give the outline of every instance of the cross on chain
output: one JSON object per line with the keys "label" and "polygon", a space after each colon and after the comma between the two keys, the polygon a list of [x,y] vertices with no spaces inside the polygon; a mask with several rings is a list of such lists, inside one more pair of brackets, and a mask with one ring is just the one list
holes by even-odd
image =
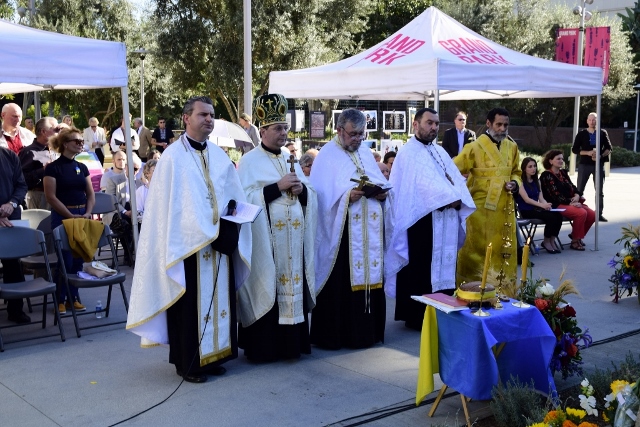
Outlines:
{"label": "cross on chain", "polygon": [[361,191],[364,186],[367,185],[372,185],[372,184],[368,182],[369,179],[367,175],[362,175],[359,180],[354,178],[351,179],[351,181],[356,182],[358,183],[358,187],[356,187],[356,190]]}
{"label": "cross on chain", "polygon": [[295,171],[294,164],[299,162],[298,161],[294,155],[290,155],[289,160],[287,160],[287,163],[290,163],[290,172],[295,173]]}

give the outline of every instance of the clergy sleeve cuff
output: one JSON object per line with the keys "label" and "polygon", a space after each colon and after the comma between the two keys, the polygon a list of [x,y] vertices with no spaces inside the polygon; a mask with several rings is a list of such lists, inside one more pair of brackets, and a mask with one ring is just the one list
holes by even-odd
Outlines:
{"label": "clergy sleeve cuff", "polygon": [[263,193],[264,199],[266,204],[269,204],[275,200],[282,196],[282,192],[279,189],[277,183],[273,183],[273,184],[268,185],[263,188]]}
{"label": "clergy sleeve cuff", "polygon": [[302,184],[303,186],[303,190],[298,196],[299,201],[302,206],[306,206],[307,204],[307,197],[308,193],[306,185]]}
{"label": "clergy sleeve cuff", "polygon": [[218,238],[214,241],[211,244],[212,249],[226,255],[231,256],[237,247],[239,238],[239,226],[235,223],[222,219],[220,221],[220,228]]}

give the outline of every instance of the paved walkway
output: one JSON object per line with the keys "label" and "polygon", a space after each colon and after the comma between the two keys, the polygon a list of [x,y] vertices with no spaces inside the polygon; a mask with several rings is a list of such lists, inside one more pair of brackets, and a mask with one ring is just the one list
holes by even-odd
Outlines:
{"label": "paved walkway", "polygon": [[[137,418],[122,424],[127,426],[204,425],[227,426],[301,426],[352,425],[367,420],[370,426],[418,426],[463,424],[458,395],[445,399],[432,419],[427,418],[428,406],[414,407],[418,360],[419,335],[393,321],[394,301],[389,300],[385,343],[366,350],[325,351],[314,348],[312,354],[299,360],[269,364],[254,364],[241,357],[227,364],[228,374],[200,385],[185,383],[164,403]],[[67,342],[48,338],[6,345],[5,353],[0,353],[0,426],[40,427],[59,426],[112,425],[158,403],[174,392],[180,381],[168,360],[167,348],[141,349],[137,338],[121,325],[84,331],[81,338],[76,338],[71,319],[64,319]],[[568,298],[576,308],[581,326],[589,328],[596,342],[627,332],[640,330],[640,306],[636,297],[625,298],[618,305],[611,302],[608,278],[612,272],[606,263],[619,248],[612,243],[619,237],[620,227],[629,223],[640,224],[640,168],[613,169],[605,185],[605,216],[611,221],[600,225],[598,251],[594,251],[594,230],[585,239],[588,249],[584,252],[566,250],[560,255],[541,254],[533,257],[535,276],[542,275],[555,285],[562,270],[566,268],[565,277],[574,280],[582,294]],[[609,361],[620,362],[629,350],[640,353],[640,334],[585,349],[586,370],[610,366]],[[81,295],[87,304],[106,299],[106,291],[89,289]],[[113,318],[126,319],[121,300],[115,293]],[[472,402],[473,418],[486,414],[486,403]],[[566,382],[556,377],[558,388],[577,383],[578,377]],[[6,340],[24,328],[2,331]],[[81,318],[83,322],[100,323],[105,319]],[[561,238],[566,242],[569,229],[564,227]],[[589,187],[586,197],[593,201],[593,189]],[[0,312],[0,322],[6,323],[6,314]],[[129,285],[133,271],[126,269]]]}

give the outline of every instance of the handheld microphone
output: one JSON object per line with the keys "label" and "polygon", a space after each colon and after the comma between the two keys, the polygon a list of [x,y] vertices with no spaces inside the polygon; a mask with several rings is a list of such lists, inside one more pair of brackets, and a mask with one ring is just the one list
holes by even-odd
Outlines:
{"label": "handheld microphone", "polygon": [[235,210],[237,206],[237,205],[236,201],[232,199],[233,200],[230,200],[227,207],[227,211],[226,215],[233,215],[233,213]]}

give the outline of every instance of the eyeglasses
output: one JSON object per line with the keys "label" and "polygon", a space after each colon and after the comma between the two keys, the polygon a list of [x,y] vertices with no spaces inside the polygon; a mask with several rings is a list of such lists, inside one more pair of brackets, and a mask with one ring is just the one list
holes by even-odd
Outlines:
{"label": "eyeglasses", "polygon": [[159,121],[159,124],[165,124],[165,121]]}
{"label": "eyeglasses", "polygon": [[345,128],[343,126],[342,129],[351,139],[363,139],[365,134],[365,132],[364,131],[358,132],[347,132]]}
{"label": "eyeglasses", "polygon": [[287,131],[291,128],[287,125],[278,125],[273,127],[273,129],[277,132]]}
{"label": "eyeglasses", "polygon": [[137,172],[141,169],[139,168],[134,167],[134,172]]}
{"label": "eyeglasses", "polygon": [[303,165],[302,168],[311,168],[312,166],[312,164],[307,164],[309,165]]}
{"label": "eyeglasses", "polygon": [[70,139],[66,142],[73,142],[78,146],[83,146],[84,144],[84,139],[77,138],[75,139]]}
{"label": "eyeglasses", "polygon": [[459,118],[455,120],[459,121],[462,121],[466,122],[466,118]]}

